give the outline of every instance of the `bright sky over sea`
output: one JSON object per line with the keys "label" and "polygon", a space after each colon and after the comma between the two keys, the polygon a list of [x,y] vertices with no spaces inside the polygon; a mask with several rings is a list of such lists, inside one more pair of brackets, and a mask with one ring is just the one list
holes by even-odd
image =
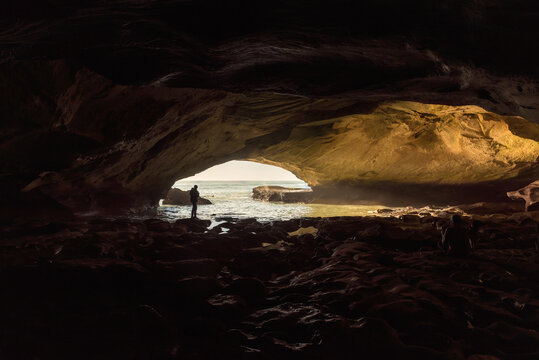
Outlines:
{"label": "bright sky over sea", "polygon": [[269,165],[248,161],[242,161],[234,160],[210,168],[189,178],[182,179],[181,181],[275,181],[301,181],[292,173],[276,166]]}

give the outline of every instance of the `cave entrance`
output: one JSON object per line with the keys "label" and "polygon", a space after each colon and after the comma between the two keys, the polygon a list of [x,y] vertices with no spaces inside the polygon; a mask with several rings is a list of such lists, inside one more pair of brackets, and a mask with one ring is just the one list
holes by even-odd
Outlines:
{"label": "cave entrance", "polygon": [[[291,172],[276,166],[247,161],[233,160],[212,167],[193,176],[176,181],[166,198],[160,202],[160,208],[161,215],[170,218],[182,218],[189,217],[191,209],[188,192],[196,184],[200,195],[198,214],[199,218],[216,220],[230,218],[285,219],[306,216],[310,210],[309,206],[300,202],[290,203],[267,201],[253,198],[253,189],[267,186],[272,187],[292,188],[299,192],[307,192],[311,190],[308,184],[298,178]],[[172,193],[176,198],[172,199]]]}
{"label": "cave entrance", "polygon": [[196,181],[242,181],[265,182],[304,182],[295,176],[292,172],[276,166],[250,161],[233,160],[212,167],[202,172],[187,178],[179,180],[174,184]]}

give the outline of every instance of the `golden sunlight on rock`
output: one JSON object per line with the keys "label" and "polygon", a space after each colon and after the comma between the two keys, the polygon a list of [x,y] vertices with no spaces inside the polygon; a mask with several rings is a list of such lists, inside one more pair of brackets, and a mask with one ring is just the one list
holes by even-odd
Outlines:
{"label": "golden sunlight on rock", "polygon": [[539,155],[539,126],[522,118],[496,115],[476,106],[451,106],[422,104],[413,102],[393,102],[380,105],[370,114],[354,114],[302,124],[294,128],[289,138],[268,148],[255,160],[275,164],[288,169],[311,185],[324,185],[336,182],[354,183],[365,181],[391,181],[410,183],[464,184],[517,177],[523,170],[534,166]]}

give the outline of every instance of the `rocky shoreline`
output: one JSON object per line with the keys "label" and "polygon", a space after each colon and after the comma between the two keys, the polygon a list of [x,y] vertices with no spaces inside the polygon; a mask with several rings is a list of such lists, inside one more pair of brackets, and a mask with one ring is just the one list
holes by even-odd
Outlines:
{"label": "rocky shoreline", "polygon": [[367,359],[533,359],[539,355],[539,327],[537,223],[528,217],[485,219],[480,230],[478,246],[468,259],[446,257],[436,247],[440,228],[448,218],[404,214],[400,217],[310,218],[261,224],[256,219],[223,219],[218,225],[209,221],[184,219],[171,223],[154,219],[79,220],[20,226],[4,226],[1,230],[0,285],[4,292],[0,300],[0,355],[7,359],[31,358],[48,359],[211,359],[215,358],[268,359],[330,359],[342,356],[360,356]]}

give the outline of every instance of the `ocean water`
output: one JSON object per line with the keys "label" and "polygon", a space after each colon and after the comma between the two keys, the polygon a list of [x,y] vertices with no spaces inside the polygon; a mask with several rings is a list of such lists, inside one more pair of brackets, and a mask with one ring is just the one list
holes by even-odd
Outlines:
{"label": "ocean water", "polygon": [[[260,222],[306,217],[360,216],[371,215],[381,206],[341,205],[306,204],[297,203],[293,204],[260,201],[252,199],[252,189],[258,186],[267,185],[273,185],[298,188],[309,188],[305,182],[300,181],[195,181],[177,181],[173,187],[183,190],[189,190],[197,183],[200,196],[209,199],[213,205],[198,205],[197,217],[201,219],[208,219],[215,221],[225,217],[240,218],[257,218]],[[170,221],[190,217],[191,205],[176,206],[167,205],[157,207],[157,217]]]}

